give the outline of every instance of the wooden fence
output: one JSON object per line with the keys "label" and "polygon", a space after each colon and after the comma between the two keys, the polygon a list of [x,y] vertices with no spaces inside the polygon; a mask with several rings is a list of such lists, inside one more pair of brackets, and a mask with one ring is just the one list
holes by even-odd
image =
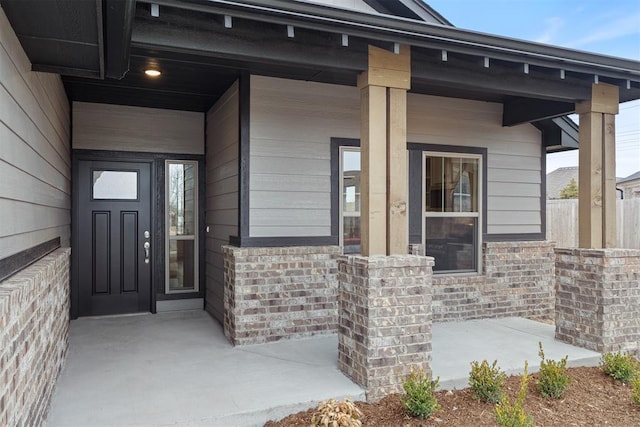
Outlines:
{"label": "wooden fence", "polygon": [[[578,199],[570,199],[568,200],[547,200],[547,240],[555,241],[558,247],[578,247]],[[616,208],[617,214],[617,247],[629,249],[640,249],[640,198],[617,200]]]}

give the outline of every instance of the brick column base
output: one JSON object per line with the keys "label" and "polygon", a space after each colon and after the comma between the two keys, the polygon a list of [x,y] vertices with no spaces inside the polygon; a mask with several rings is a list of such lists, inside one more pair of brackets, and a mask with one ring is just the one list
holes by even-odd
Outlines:
{"label": "brick column base", "polygon": [[600,352],[627,351],[638,354],[640,349],[640,250],[614,249],[560,249],[556,251],[556,338],[565,342]]}
{"label": "brick column base", "polygon": [[375,401],[390,393],[401,391],[402,378],[413,368],[422,368],[426,372],[431,372],[432,332],[432,316],[431,309],[432,291],[431,287],[433,258],[413,255],[367,257],[357,256],[343,256],[338,259],[338,276],[340,292],[339,337],[339,366],[344,373],[365,389],[368,401]]}

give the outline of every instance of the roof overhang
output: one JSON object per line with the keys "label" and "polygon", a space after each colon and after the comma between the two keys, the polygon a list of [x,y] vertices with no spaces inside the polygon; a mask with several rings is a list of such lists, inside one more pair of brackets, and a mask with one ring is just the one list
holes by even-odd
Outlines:
{"label": "roof overhang", "polygon": [[105,77],[122,78],[128,70],[129,50],[136,0],[0,0],[0,3],[29,58],[35,71],[52,72],[64,75],[101,79]]}
{"label": "roof overhang", "polygon": [[579,137],[579,131],[578,126],[574,121],[567,117],[559,117],[557,118],[547,119],[535,122],[532,124],[541,131],[544,145],[546,149],[547,153],[552,153],[571,150],[578,149]]}
{"label": "roof overhang", "polygon": [[[504,103],[503,125],[508,125],[552,119],[574,112],[574,102],[590,99],[593,81],[604,82],[620,86],[620,102],[640,98],[640,62],[485,34],[412,19],[364,13],[309,3],[280,0],[140,0],[132,7],[133,1],[104,0],[102,9],[91,2],[77,1],[94,5],[94,15],[83,15],[97,28],[91,46],[102,50],[102,68],[94,66],[91,77],[108,77],[103,80],[90,80],[70,66],[60,68],[42,61],[39,56],[45,49],[31,46],[25,30],[47,13],[46,9],[25,9],[20,0],[0,0],[12,13],[7,13],[36,69],[62,72],[71,99],[197,110],[202,111],[220,95],[221,89],[242,72],[280,77],[350,85],[355,85],[358,74],[367,69],[368,44],[392,50],[396,44],[412,45],[412,92]],[[168,69],[162,78],[152,83],[141,77],[142,69],[150,60]],[[61,14],[57,26],[71,33],[73,15]],[[150,16],[151,3],[159,5],[159,17]],[[40,3],[61,4],[70,0],[33,0]],[[112,11],[110,5],[125,5]],[[122,71],[129,68],[129,72],[121,79]],[[52,28],[51,37],[57,34]]]}

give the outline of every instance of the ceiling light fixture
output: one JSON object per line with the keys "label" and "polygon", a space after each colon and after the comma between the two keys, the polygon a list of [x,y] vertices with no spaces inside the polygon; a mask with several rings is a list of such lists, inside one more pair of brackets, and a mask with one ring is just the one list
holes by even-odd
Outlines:
{"label": "ceiling light fixture", "polygon": [[150,77],[157,77],[161,75],[161,73],[159,70],[155,69],[148,69],[144,71],[145,74]]}

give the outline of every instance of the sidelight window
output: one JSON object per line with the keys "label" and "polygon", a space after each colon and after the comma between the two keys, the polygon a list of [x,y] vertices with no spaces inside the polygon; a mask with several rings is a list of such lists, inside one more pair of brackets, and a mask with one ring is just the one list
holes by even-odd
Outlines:
{"label": "sidelight window", "polygon": [[166,206],[165,214],[166,232],[166,293],[194,292],[198,291],[198,223],[197,219],[198,205],[197,195],[198,191],[198,174],[197,161],[167,161],[165,170]]}
{"label": "sidelight window", "polygon": [[359,148],[341,147],[340,154],[340,179],[341,197],[340,201],[341,211],[341,243],[344,249],[344,253],[360,253],[361,249],[360,242],[360,154]]}

